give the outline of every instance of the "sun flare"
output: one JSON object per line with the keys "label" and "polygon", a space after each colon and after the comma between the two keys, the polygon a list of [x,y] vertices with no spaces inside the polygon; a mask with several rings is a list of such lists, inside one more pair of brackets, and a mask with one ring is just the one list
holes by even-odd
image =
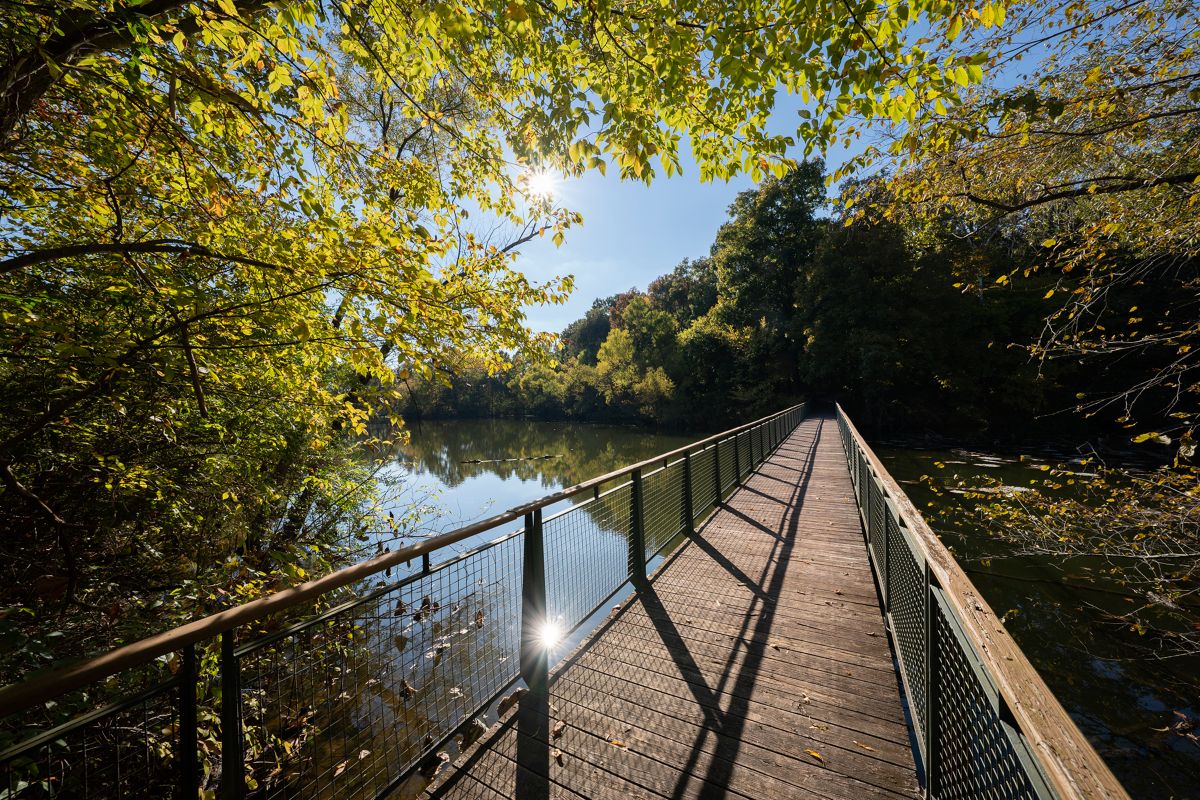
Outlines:
{"label": "sun flare", "polygon": [[555,199],[559,192],[561,181],[560,177],[552,171],[542,168],[527,172],[524,178],[526,195],[532,200],[543,201],[549,201]]}
{"label": "sun flare", "polygon": [[538,637],[541,645],[545,650],[552,650],[562,643],[565,636],[565,632],[560,622],[556,620],[547,620],[542,625],[539,631]]}

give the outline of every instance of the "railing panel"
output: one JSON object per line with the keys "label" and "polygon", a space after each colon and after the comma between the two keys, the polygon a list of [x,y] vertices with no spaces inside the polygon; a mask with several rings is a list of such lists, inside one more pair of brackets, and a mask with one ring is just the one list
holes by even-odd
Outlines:
{"label": "railing panel", "polygon": [[1090,800],[1094,798],[1129,799],[1127,794],[1043,682],[950,554],[875,456],[839,406],[838,423],[864,525],[870,560],[879,585],[919,743],[929,796],[938,800],[977,798],[981,800],[1034,799]]}
{"label": "railing panel", "polygon": [[886,510],[882,489],[874,481],[868,481],[869,543],[873,552],[873,558],[882,565],[886,538]]}
{"label": "railing panel", "polygon": [[720,473],[722,484],[722,499],[738,481],[735,471],[735,459],[734,450],[736,441],[732,436],[721,441],[720,454]]}
{"label": "railing panel", "polygon": [[631,528],[631,485],[626,483],[592,500],[546,520],[543,524],[547,594],[547,617],[565,631],[571,630],[584,621],[616,590],[628,580],[627,558],[627,541]]}
{"label": "railing panel", "polygon": [[87,724],[49,732],[0,754],[0,787],[4,798],[51,798],[64,797],[103,800],[114,798],[179,797],[177,681],[168,680],[151,689],[87,716]]}
{"label": "railing panel", "polygon": [[754,464],[752,457],[751,446],[751,432],[747,431],[738,435],[738,451],[739,455],[738,462],[740,470],[739,478],[743,477],[749,473]]}
{"label": "railing panel", "polygon": [[644,504],[644,534],[645,556],[647,560],[664,548],[685,529],[685,522],[682,461],[677,461],[669,466],[647,475],[643,478]]}
{"label": "railing panel", "polygon": [[919,742],[924,743],[926,696],[925,658],[928,644],[925,621],[926,584],[924,563],[911,547],[901,529],[897,524],[888,530],[888,573],[886,577],[886,590],[889,601],[891,627],[894,641],[899,655],[910,708],[919,733]]}
{"label": "railing panel", "polygon": [[714,479],[715,448],[709,447],[695,453],[691,457],[692,486],[694,510],[697,519],[703,519],[713,508],[716,502],[716,495]]}
{"label": "railing panel", "polygon": [[[405,580],[286,635],[250,643],[239,650],[242,713],[249,788],[264,798],[304,797],[373,798],[449,736],[518,676],[523,533],[517,533]],[[318,744],[309,742],[319,732]]]}
{"label": "railing panel", "polygon": [[940,590],[933,588],[932,638],[934,646],[933,661],[932,711],[936,716],[937,743],[930,781],[939,800],[1036,800],[1052,797],[1031,760],[1026,745],[1016,737],[1012,737],[998,713],[999,703],[997,694]]}

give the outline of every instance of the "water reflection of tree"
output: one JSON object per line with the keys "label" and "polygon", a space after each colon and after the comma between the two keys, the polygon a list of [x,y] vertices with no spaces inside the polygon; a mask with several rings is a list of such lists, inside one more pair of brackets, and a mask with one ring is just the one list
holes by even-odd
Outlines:
{"label": "water reflection of tree", "polygon": [[[696,437],[663,434],[633,427],[537,422],[495,419],[487,420],[424,421],[412,429],[410,443],[402,448],[396,457],[412,463],[415,472],[432,475],[447,486],[456,487],[469,478],[484,474],[493,474],[503,479],[538,480],[549,490],[580,482],[596,475],[651,457],[656,454],[682,445]],[[482,460],[489,463],[463,463]]]}

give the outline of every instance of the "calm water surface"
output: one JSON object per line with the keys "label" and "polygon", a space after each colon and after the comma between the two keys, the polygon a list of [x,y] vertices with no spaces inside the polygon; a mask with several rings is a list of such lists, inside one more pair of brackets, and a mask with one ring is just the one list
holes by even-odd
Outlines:
{"label": "calm water surface", "polygon": [[427,531],[445,531],[491,516],[596,476],[682,446],[707,435],[667,434],[650,429],[630,426],[497,419],[426,421],[412,423],[410,444],[402,449],[387,475],[401,480],[397,508],[417,503],[427,506],[423,526]]}

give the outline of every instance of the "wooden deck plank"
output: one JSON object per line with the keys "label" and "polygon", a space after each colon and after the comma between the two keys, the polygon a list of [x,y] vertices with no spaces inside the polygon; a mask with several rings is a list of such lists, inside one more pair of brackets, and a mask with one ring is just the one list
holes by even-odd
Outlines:
{"label": "wooden deck plank", "polygon": [[651,587],[621,604],[552,674],[550,692],[541,709],[529,705],[512,712],[441,775],[427,794],[444,799],[509,797],[620,800],[632,798],[800,798],[883,800],[919,796],[914,764],[894,669],[835,421],[819,416],[807,419],[686,543],[667,559],[651,580]]}

